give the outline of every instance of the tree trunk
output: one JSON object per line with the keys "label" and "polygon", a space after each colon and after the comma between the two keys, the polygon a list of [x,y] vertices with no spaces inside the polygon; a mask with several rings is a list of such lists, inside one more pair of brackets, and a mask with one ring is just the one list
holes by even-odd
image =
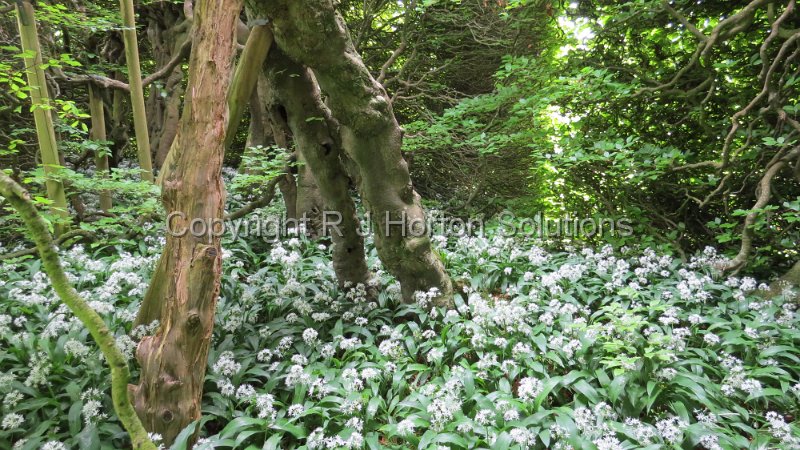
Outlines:
{"label": "tree trunk", "polygon": [[194,12],[195,35],[190,57],[187,96],[181,121],[172,150],[171,163],[164,167],[162,197],[174,233],[168,233],[165,247],[144,300],[137,323],[158,319],[161,323],[154,335],[146,337],[140,342],[136,355],[141,367],[140,385],[131,387],[136,410],[148,430],[162,435],[166,444],[171,444],[180,431],[200,416],[203,385],[218,293],[220,288],[221,262],[220,237],[202,230],[180,234],[195,218],[205,222],[223,220],[225,194],[221,173],[224,154],[225,131],[228,119],[227,90],[232,76],[235,47],[235,29],[242,3],[234,0],[208,0],[197,3]]}
{"label": "tree trunk", "polygon": [[[106,141],[105,114],[103,100],[98,87],[90,83],[88,87],[89,93],[89,100],[91,120],[92,125],[90,134],[92,139],[96,141]],[[108,177],[109,169],[108,155],[95,150],[96,175],[99,177]],[[110,191],[105,190],[100,192],[99,199],[100,207],[103,212],[108,212],[112,207],[112,197]]]}
{"label": "tree trunk", "polygon": [[253,10],[265,14],[272,22],[275,41],[287,55],[313,69],[335,119],[340,123],[343,148],[358,167],[362,180],[360,188],[373,219],[376,247],[384,265],[401,283],[404,299],[412,300],[416,291],[425,291],[435,288],[439,291],[435,304],[452,306],[452,284],[440,260],[433,252],[424,226],[425,216],[419,197],[412,186],[407,165],[401,154],[402,132],[394,116],[390,102],[385,92],[370,74],[353,45],[343,19],[335,10],[332,0],[248,0]]}
{"label": "tree trunk", "polygon": [[[156,167],[161,168],[168,153],[176,134],[180,119],[180,109],[183,95],[184,71],[179,63],[164,80],[151,85],[146,107],[147,113],[147,122],[152,155]],[[147,36],[152,48],[153,59],[156,67],[165,67],[181,50],[190,30],[183,15],[183,8],[177,4],[165,2],[148,5],[145,14],[148,21]]]}
{"label": "tree trunk", "polygon": [[135,24],[135,18],[133,0],[120,0],[120,6],[123,23],[123,35],[128,73],[132,107],[139,162],[142,173],[142,179],[152,182],[154,180],[152,168],[149,137],[147,127],[147,114],[145,108],[141,73],[137,38]]}
{"label": "tree trunk", "polygon": [[[314,239],[322,236],[322,213],[323,213],[321,193],[315,175],[307,163],[305,154],[296,149],[295,155],[297,164],[296,205],[296,216],[300,222],[305,225],[305,234],[310,238]],[[297,137],[294,137],[295,141],[295,146],[298,148]]]}
{"label": "tree trunk", "polygon": [[349,193],[349,179],[340,159],[341,150],[335,123],[323,102],[316,82],[309,70],[294,62],[278,50],[273,50],[267,64],[268,74],[274,95],[286,112],[297,150],[303,158],[305,165],[314,175],[327,215],[323,220],[335,225],[322,230],[324,235],[329,235],[333,243],[333,264],[340,286],[363,284],[368,285],[370,274],[366,263],[363,238],[354,202]]}
{"label": "tree trunk", "polygon": [[[127,119],[128,110],[125,102],[123,90],[115,89],[111,93],[111,109],[110,113],[111,125],[108,136],[112,143],[112,152],[110,162],[110,167],[118,167],[122,161],[124,151],[130,143],[129,130],[130,126]],[[122,79],[122,74],[118,72],[115,75],[115,79]]]}
{"label": "tree trunk", "polygon": [[[293,152],[289,143],[291,137],[291,133],[287,121],[286,112],[282,107],[274,101],[274,96],[269,83],[265,76],[259,78],[258,88],[259,96],[264,106],[276,145],[292,155],[290,159],[292,163],[297,163],[297,156]],[[299,179],[299,170],[296,164],[285,176],[278,185],[283,197],[286,208],[286,219],[291,220],[301,218],[298,210],[299,180],[296,181],[295,174]]]}
{"label": "tree trunk", "polygon": [[249,148],[259,146],[266,147],[274,143],[271,125],[267,116],[267,111],[259,93],[262,75],[259,75],[259,81],[251,93],[249,104],[250,120],[248,126],[248,137],[246,143],[246,153]]}
{"label": "tree trunk", "polygon": [[278,184],[278,187],[281,193],[286,211],[286,219],[290,221],[298,219],[297,204],[297,185],[295,177],[292,173],[283,174]]}
{"label": "tree trunk", "polygon": [[[266,105],[266,110],[270,121],[277,146],[292,152],[292,160],[295,164],[293,171],[296,175],[296,185],[289,180],[278,185],[287,204],[287,219],[295,218],[306,223],[306,233],[311,237],[317,237],[321,235],[321,224],[322,204],[321,195],[313,174],[305,162],[304,156],[295,148],[293,152],[290,148],[289,139],[293,139],[296,148],[297,142],[289,123],[288,113],[279,98],[279,93],[274,90],[275,86],[264,78],[262,98]],[[290,203],[293,203],[294,215],[290,214]]]}
{"label": "tree trunk", "polygon": [[228,104],[230,112],[230,118],[226,135],[226,148],[233,142],[246,106],[250,100],[255,89],[259,76],[262,72],[262,67],[272,44],[272,32],[266,24],[260,24],[254,26],[250,32],[235,72],[228,96]]}
{"label": "tree trunk", "polygon": [[[64,188],[62,183],[54,177],[61,164],[53,123],[50,100],[45,76],[42,66],[42,56],[39,42],[34,10],[29,0],[25,0],[17,3],[16,7],[17,19],[22,49],[25,54],[24,63],[30,69],[26,71],[29,86],[37,137],[42,161],[47,178],[46,187],[49,199],[53,202],[53,211],[67,221],[69,216]],[[66,223],[56,226],[56,234],[60,234],[64,230]]]}

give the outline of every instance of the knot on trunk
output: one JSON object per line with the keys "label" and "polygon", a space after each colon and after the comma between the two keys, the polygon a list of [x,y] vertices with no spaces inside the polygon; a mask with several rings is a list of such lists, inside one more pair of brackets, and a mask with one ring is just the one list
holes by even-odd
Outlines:
{"label": "knot on trunk", "polygon": [[186,321],[186,328],[187,332],[194,334],[198,333],[201,328],[201,320],[200,315],[197,311],[193,311],[188,314]]}
{"label": "knot on trunk", "polygon": [[409,204],[413,203],[414,197],[414,190],[413,185],[409,180],[409,183],[404,186],[399,193],[401,198],[404,203]]}

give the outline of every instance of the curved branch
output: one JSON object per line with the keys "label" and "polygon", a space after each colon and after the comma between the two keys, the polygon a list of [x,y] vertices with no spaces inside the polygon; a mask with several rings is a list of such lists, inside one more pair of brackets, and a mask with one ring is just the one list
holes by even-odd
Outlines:
{"label": "curved branch", "polygon": [[148,76],[142,79],[143,86],[146,86],[156,81],[164,78],[170,75],[175,68],[189,56],[192,44],[192,40],[191,37],[187,37],[181,46],[178,53],[164,66]]}
{"label": "curved branch", "polygon": [[[130,92],[130,87],[128,83],[101,75],[93,74],[67,74],[58,68],[50,68],[54,79],[68,83],[80,84],[87,83],[92,83],[103,88],[118,89],[126,92]],[[153,83],[170,75],[176,67],[184,61],[189,56],[192,43],[192,38],[186,38],[180,48],[178,53],[165,65],[143,79],[141,84],[145,87]]]}
{"label": "curved branch", "polygon": [[774,178],[789,162],[800,154],[800,147],[796,147],[792,151],[785,155],[772,161],[765,172],[758,185],[759,192],[757,200],[752,209],[745,218],[743,226],[740,249],[738,254],[732,259],[721,266],[721,270],[739,270],[746,265],[747,260],[752,252],[753,246],[754,232],[752,228],[760,214],[760,210],[767,206],[771,198],[772,186],[772,182]]}

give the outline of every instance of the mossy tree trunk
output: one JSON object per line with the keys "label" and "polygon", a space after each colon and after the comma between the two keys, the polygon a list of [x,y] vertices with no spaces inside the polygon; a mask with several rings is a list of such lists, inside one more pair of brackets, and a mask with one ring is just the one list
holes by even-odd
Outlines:
{"label": "mossy tree trunk", "polygon": [[292,182],[295,177],[291,180],[281,181],[279,187],[287,204],[292,203],[291,207],[287,205],[287,218],[302,221],[306,226],[306,234],[311,238],[319,237],[322,233],[322,196],[313,172],[305,161],[305,155],[297,150],[298,142],[290,123],[288,113],[273,85],[265,78],[262,85],[262,100],[266,105],[266,110],[270,121],[277,146],[284,148],[291,152],[291,159],[294,164],[292,173],[296,175],[296,183]]}
{"label": "mossy tree trunk", "polygon": [[[66,220],[70,218],[63,184],[54,176],[61,164],[61,160],[54,129],[51,104],[44,72],[42,68],[43,63],[37,28],[33,6],[29,0],[25,0],[16,3],[17,19],[22,50],[25,54],[24,60],[30,93],[38,143],[45,172],[47,176],[46,187],[49,199],[53,202],[52,209],[57,214]],[[64,230],[66,224],[62,224],[56,227],[57,234]]]}
{"label": "mossy tree trunk", "polygon": [[[315,175],[311,168],[308,164],[306,159],[306,155],[298,150],[295,151],[297,176],[296,191],[296,217],[305,225],[305,234],[311,238],[319,238],[322,234],[322,223],[323,205],[321,192]],[[295,146],[298,147],[297,137],[294,137]]]}
{"label": "mossy tree trunk", "polygon": [[[220,288],[221,262],[220,238],[211,233],[168,233],[165,247],[136,321],[143,324],[158,318],[160,325],[154,335],[145,337],[139,345],[136,356],[141,366],[140,384],[131,387],[136,410],[148,430],[161,434],[169,446],[180,431],[200,416],[203,387],[216,304]],[[162,195],[167,214],[173,214],[171,230],[179,232],[197,218],[204,222],[223,219],[225,194],[221,173],[224,154],[225,131],[228,119],[227,92],[233,72],[236,25],[242,3],[232,0],[206,0],[196,3],[194,13],[194,40],[189,63],[187,95],[179,129],[172,148],[170,161],[164,168]]]}
{"label": "mossy tree trunk", "polygon": [[452,285],[440,259],[433,252],[429,238],[424,232],[425,213],[410,178],[407,164],[401,155],[402,131],[394,116],[390,101],[380,84],[372,77],[352,43],[344,21],[331,0],[248,0],[252,10],[262,14],[271,20],[275,42],[288,56],[312,69],[322,89],[327,96],[327,104],[340,125],[343,148],[359,169],[362,194],[372,216],[375,232],[375,243],[383,264],[401,283],[404,299],[411,300],[415,291],[425,291],[435,288],[440,292],[434,303],[447,306],[452,305]]}
{"label": "mossy tree trunk", "polygon": [[137,38],[133,0],[120,0],[120,7],[123,24],[123,38],[125,46],[126,61],[127,65],[134,125],[140,168],[142,172],[142,180],[154,181],[149,136],[147,126],[147,115],[145,107]]}
{"label": "mossy tree trunk", "polygon": [[273,40],[271,31],[267,24],[256,24],[250,31],[234,74],[228,96],[228,103],[230,114],[226,135],[226,148],[233,142],[246,106],[250,101],[255,90],[259,76],[262,72],[262,66],[269,52]]}
{"label": "mossy tree trunk", "polygon": [[323,233],[330,236],[333,243],[333,264],[340,286],[363,284],[368,285],[370,274],[366,263],[363,238],[353,199],[348,191],[350,182],[341,160],[341,146],[336,131],[337,127],[329,111],[322,101],[321,94],[312,73],[306,68],[296,63],[278,50],[273,50],[267,63],[268,79],[272,86],[273,95],[286,112],[288,125],[292,132],[298,153],[316,180],[326,215],[323,220],[331,225]]}

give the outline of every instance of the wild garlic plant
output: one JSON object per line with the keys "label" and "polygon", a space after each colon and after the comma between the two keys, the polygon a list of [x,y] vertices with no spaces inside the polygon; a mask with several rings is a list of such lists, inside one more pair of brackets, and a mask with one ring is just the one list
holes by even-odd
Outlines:
{"label": "wild garlic plant", "polygon": [[[278,242],[242,240],[224,242],[224,276],[209,362],[198,448],[413,448],[617,449],[638,448],[798,448],[800,433],[794,419],[800,403],[800,358],[797,308],[790,291],[768,300],[760,295],[765,286],[752,278],[724,278],[713,269],[721,257],[709,248],[687,263],[649,249],[575,248],[491,235],[480,237],[433,238],[459,291],[453,311],[430,307],[436,292],[417,292],[415,304],[402,304],[399,286],[382,268],[370,243],[368,253],[377,295],[371,297],[366,286],[338,287],[330,261],[330,243],[293,236]],[[0,337],[6,349],[0,362],[0,393],[3,397],[0,446],[14,449],[83,448],[84,442],[115,447],[124,445],[106,393],[107,371],[85,331],[57,303],[35,260],[3,263],[0,310]],[[152,252],[120,247],[116,255],[100,254],[79,246],[61,253],[74,282],[116,332],[118,342],[131,358],[137,341],[147,330],[130,329],[159,246],[153,241]]]}

